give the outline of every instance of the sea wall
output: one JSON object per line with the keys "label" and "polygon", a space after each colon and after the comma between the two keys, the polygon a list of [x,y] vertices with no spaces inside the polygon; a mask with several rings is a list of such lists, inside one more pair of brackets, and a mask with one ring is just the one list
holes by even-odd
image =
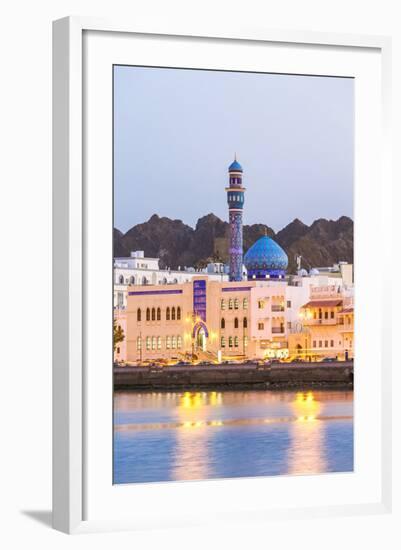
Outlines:
{"label": "sea wall", "polygon": [[177,366],[169,366],[160,368],[150,367],[114,367],[114,389],[153,390],[170,390],[211,389],[276,389],[309,387],[332,388],[353,388],[353,362],[322,363],[276,364],[268,367],[251,364],[231,365]]}

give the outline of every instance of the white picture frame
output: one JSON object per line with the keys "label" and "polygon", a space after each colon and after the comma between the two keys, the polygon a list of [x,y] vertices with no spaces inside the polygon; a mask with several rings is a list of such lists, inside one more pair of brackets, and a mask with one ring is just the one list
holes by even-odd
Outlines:
{"label": "white picture frame", "polygon": [[[69,533],[103,530],[144,528],[155,523],[155,519],[145,510],[143,516],[105,516],[103,509],[93,518],[87,516],[88,498],[87,479],[95,469],[84,459],[89,445],[96,446],[96,441],[88,442],[88,434],[91,430],[91,415],[86,401],[88,394],[88,357],[90,337],[87,320],[91,301],[86,298],[90,293],[85,275],[89,262],[87,258],[91,218],[87,216],[91,194],[85,187],[86,171],[84,157],[88,152],[84,136],[85,101],[84,88],[86,74],[83,67],[83,59],[86,54],[84,35],[89,32],[108,35],[109,45],[114,37],[143,36],[155,41],[161,37],[178,37],[182,40],[194,40],[212,46],[217,40],[229,43],[290,45],[304,52],[317,47],[336,48],[344,53],[362,50],[375,53],[380,59],[381,110],[379,124],[382,133],[377,138],[380,143],[380,185],[381,207],[379,211],[378,238],[386,232],[386,210],[391,202],[390,120],[391,40],[386,37],[342,35],[298,31],[201,29],[155,27],[151,29],[125,22],[78,17],[70,17],[54,22],[53,43],[53,349],[53,524],[56,529]],[[378,350],[380,362],[380,398],[375,405],[380,408],[380,459],[375,467],[380,468],[380,498],[369,500],[368,494],[361,502],[350,499],[322,502],[321,507],[315,504],[286,506],[284,501],[277,509],[270,508],[267,516],[265,508],[256,502],[251,514],[238,508],[238,513],[258,521],[280,517],[312,517],[316,515],[344,515],[376,513],[389,513],[391,509],[391,409],[391,365],[389,333],[382,329]],[[239,483],[244,494],[256,494],[260,480],[232,480],[196,484],[200,499],[221,489],[223,482],[229,498],[234,483]],[[155,525],[163,526],[202,523],[202,518],[183,515],[171,500],[171,511]],[[152,500],[158,493],[160,500],[171,498],[167,484],[141,487],[141,498]],[[382,311],[392,300],[388,292],[380,297],[375,305]],[[236,520],[235,503],[233,508],[215,519],[219,521]],[[186,495],[195,484],[180,484],[176,491]],[[102,415],[112,415],[105,403]],[[312,481],[317,488],[319,481],[317,477]],[[105,377],[104,388],[111,378]],[[211,519],[205,511],[205,522]],[[123,499],[121,490],[116,498]],[[110,433],[107,425],[105,430],[110,438]],[[107,207],[106,196],[102,206]]]}

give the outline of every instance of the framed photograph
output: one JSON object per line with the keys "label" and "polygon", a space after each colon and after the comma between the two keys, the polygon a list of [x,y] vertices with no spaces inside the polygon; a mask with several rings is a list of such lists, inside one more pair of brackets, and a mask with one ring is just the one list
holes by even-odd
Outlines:
{"label": "framed photograph", "polygon": [[219,521],[266,521],[270,518],[385,513],[391,510],[391,376],[391,360],[383,314],[391,299],[384,274],[390,253],[385,244],[391,184],[389,153],[390,39],[291,32],[145,28],[84,18],[67,18],[55,22],[53,50],[54,183],[53,470],[54,528],[69,532],[200,524]]}

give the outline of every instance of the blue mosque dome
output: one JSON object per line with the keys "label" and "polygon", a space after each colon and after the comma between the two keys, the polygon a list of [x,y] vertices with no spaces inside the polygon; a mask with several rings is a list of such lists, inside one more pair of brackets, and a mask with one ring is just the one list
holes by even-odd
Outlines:
{"label": "blue mosque dome", "polygon": [[288,266],[288,257],[284,251],[274,240],[267,236],[263,236],[256,241],[249,249],[244,256],[244,263],[247,269],[249,280],[256,279],[262,280],[269,279],[281,279],[285,277],[286,270]]}
{"label": "blue mosque dome", "polygon": [[229,172],[235,171],[239,172],[243,172],[242,166],[239,163],[236,159],[231,163],[231,164],[228,169]]}

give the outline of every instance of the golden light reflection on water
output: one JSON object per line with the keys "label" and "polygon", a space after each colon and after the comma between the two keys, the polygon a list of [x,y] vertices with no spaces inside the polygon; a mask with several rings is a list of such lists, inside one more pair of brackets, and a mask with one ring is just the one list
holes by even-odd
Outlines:
{"label": "golden light reflection on water", "polygon": [[296,418],[296,422],[293,422],[291,426],[290,439],[291,443],[288,453],[288,474],[306,474],[311,473],[315,474],[325,472],[327,466],[326,462],[324,442],[324,423],[321,416],[323,412],[324,407],[322,403],[316,400],[312,391],[304,393],[300,392],[296,394],[295,399],[292,404],[292,409]]}
{"label": "golden light reflection on water", "polygon": [[[352,421],[352,393],[309,391],[295,393],[291,392],[189,392],[157,392],[138,394],[122,393],[116,396],[117,412],[123,416],[115,426],[116,432],[132,433],[134,449],[136,433],[147,432],[146,437],[158,442],[162,440],[172,441],[169,453],[161,460],[168,463],[172,480],[198,480],[216,477],[216,472],[222,470],[233,472],[239,456],[245,456],[250,465],[246,475],[258,475],[262,472],[294,474],[315,474],[329,471],[329,453],[334,451],[327,448],[326,429],[329,421],[336,420]],[[255,446],[244,448],[244,454],[236,441],[253,441]]]}
{"label": "golden light reflection on water", "polygon": [[183,429],[176,430],[176,447],[174,456],[173,473],[173,479],[179,480],[200,479],[206,479],[210,477],[209,464],[209,448],[211,435],[210,426],[217,427],[223,425],[222,421],[218,419],[210,419],[210,409],[222,405],[222,394],[219,392],[186,392],[180,396],[176,411],[177,415],[177,420],[181,425]]}
{"label": "golden light reflection on water", "polygon": [[178,409],[198,409],[206,405],[215,406],[221,405],[223,403],[222,398],[222,394],[219,392],[213,391],[211,392],[186,392],[180,396],[179,401]]}

